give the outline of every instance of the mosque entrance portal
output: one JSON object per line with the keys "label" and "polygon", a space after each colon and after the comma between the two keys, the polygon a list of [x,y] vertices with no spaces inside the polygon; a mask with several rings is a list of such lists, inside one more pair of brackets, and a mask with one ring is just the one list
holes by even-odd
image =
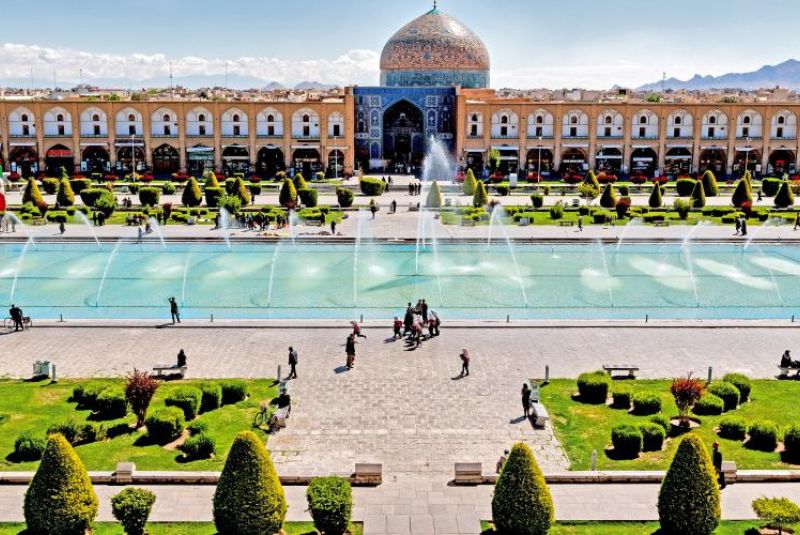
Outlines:
{"label": "mosque entrance portal", "polygon": [[423,115],[419,109],[408,101],[403,100],[390,107],[384,114],[384,131],[383,156],[393,168],[399,165],[416,167],[421,165],[424,155],[425,147]]}

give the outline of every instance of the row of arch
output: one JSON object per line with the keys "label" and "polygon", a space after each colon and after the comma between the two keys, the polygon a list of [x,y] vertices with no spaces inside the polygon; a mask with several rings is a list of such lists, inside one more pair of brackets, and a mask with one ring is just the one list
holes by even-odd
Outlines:
{"label": "row of arch", "polygon": [[[490,127],[491,138],[517,138],[520,134],[520,116],[509,108],[492,113]],[[596,136],[603,138],[622,138],[625,134],[625,117],[617,110],[609,108],[598,115],[595,122]],[[529,138],[554,138],[556,121],[553,114],[545,109],[539,109],[527,115],[526,134]],[[735,137],[757,139],[764,137],[764,119],[761,113],[749,108],[737,115],[735,127]],[[631,137],[654,140],[659,137],[659,116],[651,110],[643,109],[634,114],[631,121]],[[708,139],[726,139],[730,136],[727,130],[729,122],[728,115],[719,109],[707,111],[701,118],[701,137]],[[694,138],[695,119],[689,111],[678,109],[669,114],[666,119],[666,137],[671,138]],[[586,112],[578,109],[569,111],[562,116],[562,138],[587,138],[590,134],[590,118]],[[782,110],[770,116],[770,138],[779,139],[795,139],[797,135],[797,115],[789,110]],[[478,111],[471,111],[467,117],[467,137],[480,138],[484,136],[484,115]]]}
{"label": "row of arch", "polygon": [[[295,111],[291,118],[291,131],[294,138],[319,138],[321,133],[320,114],[313,109],[305,107]],[[108,115],[100,108],[90,107],[81,112],[79,120],[79,132],[82,137],[106,137],[109,132]],[[178,137],[181,120],[178,114],[168,107],[162,107],[151,113],[150,134],[155,137]],[[65,108],[55,107],[43,113],[44,136],[71,136],[73,132],[72,116]],[[186,136],[202,137],[214,135],[214,115],[204,107],[197,107],[187,113],[185,119]],[[114,130],[117,136],[143,136],[144,124],[142,113],[134,108],[129,107],[116,112],[114,119]],[[248,115],[242,110],[231,108],[222,113],[220,120],[221,135],[225,137],[247,137],[251,127]],[[282,113],[276,109],[268,107],[257,113],[255,123],[256,135],[262,137],[282,137],[284,133],[284,118]],[[37,125],[35,115],[26,107],[19,107],[8,114],[9,135],[13,137],[35,137]],[[337,111],[328,116],[327,127],[328,137],[339,138],[344,136],[345,123],[344,116]]]}
{"label": "row of arch", "polygon": [[[135,166],[138,172],[145,171],[146,149],[140,146],[122,146],[115,149],[113,161],[111,152],[105,146],[95,145],[82,148],[78,156],[82,172],[103,174],[116,171],[127,173]],[[44,169],[39,169],[39,154],[35,148],[27,146],[13,147],[8,156],[14,170],[26,177],[31,176],[43,170],[50,176],[59,176],[62,167],[71,175],[75,170],[75,155],[69,147],[57,143],[43,154]],[[248,148],[240,145],[230,145],[221,149],[222,170],[228,174],[239,172],[255,172],[264,176],[271,176],[287,167],[281,148],[270,146],[260,148],[256,154],[253,168]],[[292,151],[290,164],[308,174],[318,171],[324,171],[332,176],[343,176],[345,158],[342,150],[334,149],[329,151],[324,162],[319,150],[311,148],[299,148]],[[153,149],[151,154],[152,172],[158,175],[166,175],[178,172],[181,168],[181,156],[177,148],[165,143]],[[198,177],[205,169],[215,169],[215,151],[213,147],[199,144],[188,148],[185,156],[187,173]]]}

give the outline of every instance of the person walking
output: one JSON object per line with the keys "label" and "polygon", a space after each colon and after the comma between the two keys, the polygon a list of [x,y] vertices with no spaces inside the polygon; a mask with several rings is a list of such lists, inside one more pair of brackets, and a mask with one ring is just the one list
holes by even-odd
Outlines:
{"label": "person walking", "polygon": [[369,208],[372,215],[372,218],[374,221],[378,208],[377,206],[374,202],[370,204],[370,208]]}
{"label": "person walking", "polygon": [[137,243],[140,244],[142,243],[143,237],[143,232],[141,226],[138,226],[137,229]]}
{"label": "person walking", "polygon": [[290,372],[286,380],[293,379],[297,379],[297,375],[296,368],[298,361],[298,353],[294,348],[290,346],[289,349],[288,359],[288,363],[290,367]]}
{"label": "person walking", "polygon": [[170,310],[171,316],[173,324],[181,322],[180,317],[179,308],[174,296],[169,298]]}
{"label": "person walking", "polygon": [[352,369],[354,367],[355,359],[355,336],[351,333],[346,340],[346,352],[347,358],[346,365],[348,369]]}
{"label": "person walking", "polygon": [[65,225],[63,221],[59,222],[59,230],[61,235],[63,235],[65,232]]}
{"label": "person walking", "polygon": [[396,199],[393,199],[391,203],[391,213],[395,214],[397,211],[397,203]]}
{"label": "person walking", "polygon": [[747,233],[747,219],[743,217],[742,219],[741,217],[741,235],[746,237]]}
{"label": "person walking", "polygon": [[332,237],[336,235],[336,221],[334,220],[332,220],[330,225]]}
{"label": "person walking", "polygon": [[420,309],[422,317],[422,322],[425,326],[428,322],[428,309],[429,309],[428,305],[424,299],[421,300]]}
{"label": "person walking", "polygon": [[9,310],[9,313],[14,324],[14,328],[15,332],[25,329],[22,322],[23,317],[23,313],[21,309],[14,304],[12,304]]}
{"label": "person walking", "polygon": [[521,393],[522,399],[522,404],[525,418],[528,418],[530,413],[530,402],[531,390],[527,383],[524,383],[522,389]]}
{"label": "person walking", "polygon": [[411,330],[413,322],[413,312],[414,314],[413,307],[409,301],[404,317],[403,325],[404,324],[403,336],[406,336]]}
{"label": "person walking", "polygon": [[712,445],[713,451],[712,456],[712,460],[714,468],[717,474],[720,488],[725,488],[726,486],[725,478],[724,473],[722,470],[723,456],[719,448],[720,446],[718,442],[714,442]]}
{"label": "person walking", "polygon": [[794,231],[797,231],[800,226],[800,212],[798,212],[795,218]]}
{"label": "person walking", "polygon": [[463,349],[460,355],[460,359],[462,363],[462,367],[461,372],[459,377],[469,376],[469,370],[470,358],[467,349]]}
{"label": "person walking", "polygon": [[361,328],[357,321],[353,321],[351,322],[353,329],[353,333],[354,337],[363,338],[367,339],[367,336],[361,333]]}
{"label": "person walking", "polygon": [[741,219],[737,217],[736,219],[735,217],[735,235],[739,235],[741,230]]}
{"label": "person walking", "polygon": [[402,338],[401,330],[403,326],[403,321],[400,320],[398,316],[395,316],[393,322],[393,340],[398,340],[396,339]]}

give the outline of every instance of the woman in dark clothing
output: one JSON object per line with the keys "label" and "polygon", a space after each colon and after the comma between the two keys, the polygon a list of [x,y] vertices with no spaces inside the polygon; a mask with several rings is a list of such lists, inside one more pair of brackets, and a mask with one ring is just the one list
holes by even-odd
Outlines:
{"label": "woman in dark clothing", "polygon": [[356,335],[352,334],[348,336],[346,343],[347,366],[348,370],[354,367],[355,353],[355,336]]}
{"label": "woman in dark clothing", "polygon": [[530,397],[531,391],[527,383],[524,383],[522,389],[521,394],[522,398],[522,402],[525,418],[529,417],[530,407]]}

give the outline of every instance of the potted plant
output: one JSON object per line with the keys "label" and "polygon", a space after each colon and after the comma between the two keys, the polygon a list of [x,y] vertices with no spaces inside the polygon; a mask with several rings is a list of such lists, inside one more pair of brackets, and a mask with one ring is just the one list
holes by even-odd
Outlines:
{"label": "potted plant", "polygon": [[674,379],[670,389],[679,412],[679,426],[685,428],[690,426],[689,412],[697,401],[700,399],[705,391],[705,385],[701,380],[692,377],[690,372],[687,377],[683,377]]}

